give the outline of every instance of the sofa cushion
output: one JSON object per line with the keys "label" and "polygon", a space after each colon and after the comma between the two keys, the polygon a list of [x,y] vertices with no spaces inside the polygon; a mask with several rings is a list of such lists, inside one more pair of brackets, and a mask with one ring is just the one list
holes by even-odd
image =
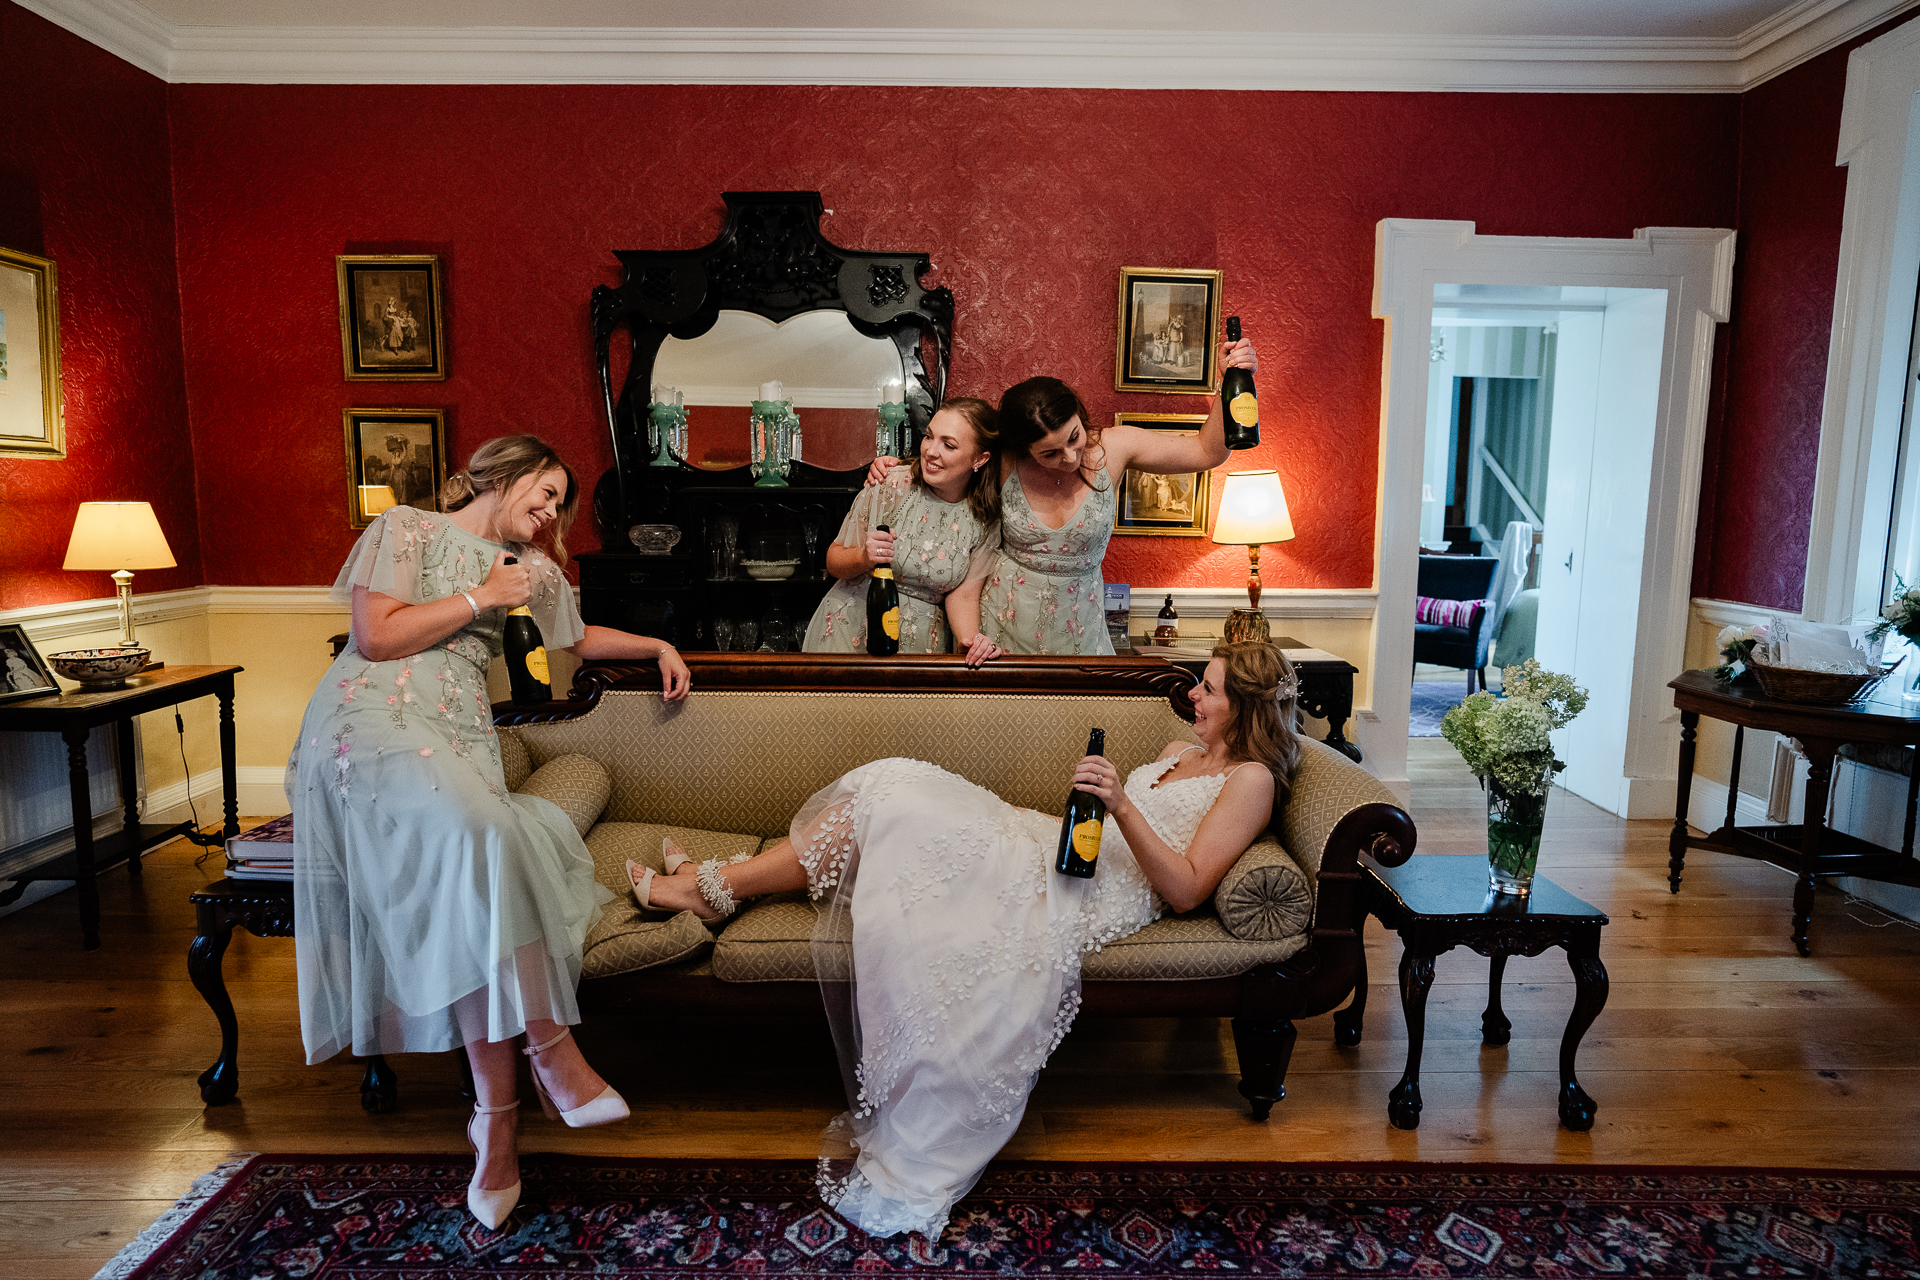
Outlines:
{"label": "sofa cushion", "polygon": [[617,896],[606,905],[585,939],[582,978],[601,977],[675,963],[706,952],[714,941],[708,927],[690,910],[665,919],[639,911],[625,868],[628,858],[662,871],[661,839],[670,835],[696,860],[756,852],[761,843],[758,837],[642,823],[599,823],[584,838],[594,859],[596,879]]}
{"label": "sofa cushion", "polygon": [[512,788],[520,794],[541,797],[553,803],[567,815],[583,838],[593,826],[606,807],[611,788],[608,772],[598,761],[584,755],[570,754],[552,759],[528,776],[520,787]]}
{"label": "sofa cushion", "polygon": [[[815,981],[813,931],[820,916],[803,891],[772,896],[751,903],[722,932],[713,952],[714,976],[727,982]],[[851,970],[844,962],[836,965],[833,977],[842,977]],[[826,954],[845,953],[848,945],[844,941]]]}
{"label": "sofa cushion", "polygon": [[1212,899],[1222,927],[1233,937],[1241,940],[1272,941],[1304,934],[1312,921],[1313,897],[1305,874],[1276,838],[1264,836],[1248,848],[1226,873]]}
{"label": "sofa cushion", "polygon": [[502,729],[497,731],[496,737],[499,747],[507,789],[515,792],[519,791],[532,772],[532,761],[524,740],[513,729]]}
{"label": "sofa cushion", "polygon": [[1234,976],[1260,965],[1276,963],[1292,956],[1307,944],[1308,934],[1301,932],[1270,941],[1243,941],[1232,936],[1212,912],[1204,909],[1188,915],[1162,918],[1084,958],[1081,973],[1085,981],[1178,981]]}

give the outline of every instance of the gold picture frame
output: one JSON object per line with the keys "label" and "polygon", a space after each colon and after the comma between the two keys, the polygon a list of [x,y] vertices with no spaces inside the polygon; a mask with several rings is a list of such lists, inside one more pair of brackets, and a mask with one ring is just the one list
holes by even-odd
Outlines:
{"label": "gold picture frame", "polygon": [[20,251],[0,247],[0,457],[64,459],[64,396],[60,361],[57,270],[53,261]]}
{"label": "gold picture frame", "polygon": [[349,527],[357,530],[367,528],[380,511],[397,504],[433,511],[446,476],[445,410],[437,408],[380,408],[358,407],[344,410]]}
{"label": "gold picture frame", "polygon": [[435,255],[344,255],[336,257],[340,329],[345,380],[351,381],[443,381],[446,377],[439,257]]}
{"label": "gold picture frame", "polygon": [[[1115,505],[1114,535],[1169,537],[1204,537],[1208,533],[1211,514],[1211,471],[1161,475],[1127,469]],[[1206,414],[1149,414],[1124,412],[1115,414],[1115,424],[1183,435],[1197,435],[1208,419]]]}
{"label": "gold picture frame", "polygon": [[1222,274],[1221,270],[1121,267],[1115,371],[1115,390],[1171,394],[1210,394],[1218,390],[1221,373],[1216,335],[1220,329]]}

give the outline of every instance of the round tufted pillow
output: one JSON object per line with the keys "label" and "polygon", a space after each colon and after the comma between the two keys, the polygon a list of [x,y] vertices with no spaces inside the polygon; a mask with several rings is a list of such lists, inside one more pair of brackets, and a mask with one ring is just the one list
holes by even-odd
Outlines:
{"label": "round tufted pillow", "polygon": [[1311,924],[1313,902],[1306,876],[1275,838],[1265,835],[1248,848],[1230,868],[1215,892],[1214,903],[1223,927],[1236,938],[1252,941],[1276,941],[1305,932]]}
{"label": "round tufted pillow", "polygon": [[582,837],[592,828],[605,808],[611,793],[610,779],[607,770],[597,761],[584,755],[570,754],[554,758],[533,772],[517,790],[519,794],[540,797],[552,802],[566,814]]}

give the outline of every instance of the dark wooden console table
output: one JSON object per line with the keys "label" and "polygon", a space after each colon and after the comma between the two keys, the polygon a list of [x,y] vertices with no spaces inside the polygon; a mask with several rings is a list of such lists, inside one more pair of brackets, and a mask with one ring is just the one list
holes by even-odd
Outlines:
{"label": "dark wooden console table", "polygon": [[[1500,988],[1509,955],[1537,956],[1553,946],[1564,948],[1576,983],[1576,998],[1561,1041],[1558,1109],[1561,1125],[1574,1132],[1591,1130],[1598,1105],[1578,1084],[1574,1064],[1580,1042],[1605,1005],[1610,983],[1597,951],[1601,932],[1609,917],[1541,876],[1535,878],[1528,898],[1491,893],[1485,858],[1454,855],[1417,855],[1396,868],[1366,860],[1363,889],[1370,911],[1401,936],[1403,947],[1399,976],[1408,1041],[1408,1059],[1402,1078],[1389,1095],[1388,1118],[1395,1127],[1408,1131],[1418,1126],[1422,1103],[1418,1080],[1424,1041],[1424,1008],[1435,974],[1435,957],[1460,945],[1490,958],[1489,1003],[1482,1016],[1483,1044],[1500,1047],[1510,1041],[1511,1023],[1500,1006]],[[1358,1012],[1344,1011],[1339,1028],[1358,1030]]]}
{"label": "dark wooden console table", "polygon": [[[1796,874],[1791,939],[1802,957],[1810,955],[1809,929],[1817,877],[1836,875],[1920,887],[1920,865],[1912,858],[1915,788],[1920,786],[1920,768],[1909,782],[1906,852],[1894,851],[1826,827],[1834,755],[1843,744],[1920,746],[1920,716],[1913,715],[1889,680],[1872,697],[1851,703],[1824,707],[1769,699],[1756,684],[1722,682],[1706,671],[1688,671],[1669,683],[1682,723],[1676,814],[1669,842],[1670,890],[1678,893],[1687,849],[1701,848],[1766,862]],[[1745,728],[1771,731],[1798,740],[1809,761],[1802,825],[1736,826],[1737,783],[1743,734]],[[1738,726],[1725,822],[1701,838],[1690,835],[1687,823],[1699,717],[1703,714]]]}
{"label": "dark wooden console table", "polygon": [[[154,824],[139,821],[134,760],[133,716],[210,695],[218,698],[224,808],[223,834],[238,835],[236,758],[233,714],[234,676],[244,668],[233,666],[173,666],[129,678],[125,688],[53,695],[0,704],[0,732],[58,732],[67,744],[75,850],[14,877],[16,883],[0,896],[0,906],[18,899],[28,882],[39,880],[75,880],[84,949],[100,947],[97,873],[125,860],[130,875],[140,875],[142,851],[194,828],[192,823]],[[108,723],[116,726],[118,777],[125,819],[120,830],[98,841],[94,840],[86,745],[91,729]]]}

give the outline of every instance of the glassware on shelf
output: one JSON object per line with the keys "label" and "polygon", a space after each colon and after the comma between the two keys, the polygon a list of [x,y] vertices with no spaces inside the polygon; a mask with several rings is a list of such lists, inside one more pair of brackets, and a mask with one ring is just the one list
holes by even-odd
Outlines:
{"label": "glassware on shelf", "polygon": [[761,641],[759,651],[782,652],[788,651],[790,622],[776,599],[760,622]]}
{"label": "glassware on shelf", "polygon": [[737,562],[740,527],[739,518],[730,514],[719,514],[714,519],[715,541],[720,553],[716,577],[723,580],[734,579]]}
{"label": "glassware on shelf", "polygon": [[759,646],[759,625],[754,619],[742,619],[735,626],[735,633],[739,642],[738,650],[744,652],[754,651]]}
{"label": "glassware on shelf", "polygon": [[716,650],[723,652],[731,651],[734,647],[735,631],[735,625],[732,620],[724,618],[715,618],[713,625],[714,638]]}
{"label": "glassware on shelf", "polygon": [[824,519],[821,513],[810,510],[803,518],[801,529],[804,554],[801,576],[809,578],[817,576],[824,572],[819,557]]}

